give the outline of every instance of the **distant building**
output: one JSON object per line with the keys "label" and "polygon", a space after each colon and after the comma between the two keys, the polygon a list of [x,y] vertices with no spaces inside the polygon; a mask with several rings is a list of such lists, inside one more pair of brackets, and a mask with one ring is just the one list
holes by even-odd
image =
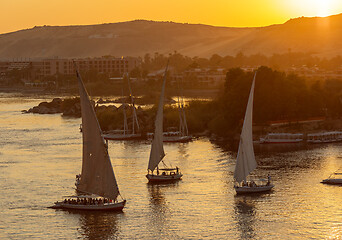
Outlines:
{"label": "distant building", "polygon": [[[54,76],[59,74],[66,75],[71,75],[75,73],[74,65],[72,59],[66,59],[52,58],[52,59],[16,61],[12,61],[0,62],[0,77],[5,75],[9,72],[13,70],[21,70],[25,69],[31,72],[30,76],[35,79],[39,79],[43,77],[50,76]],[[99,58],[92,58],[76,59],[80,71],[88,71],[93,70],[100,73],[107,73],[111,77],[118,76],[122,76],[123,73],[128,72],[141,65],[140,59],[132,57],[123,57],[119,58],[113,57],[101,57]]]}
{"label": "distant building", "polygon": [[[93,58],[77,59],[75,60],[77,63],[80,71],[86,71],[93,70],[100,73],[106,73],[110,76],[122,76],[123,73],[128,72],[141,65],[140,59],[132,57],[123,57],[119,58],[111,57],[103,57],[99,58]],[[73,60],[67,59],[57,59],[47,59],[43,60],[44,69],[43,74],[45,76],[52,76],[58,74],[70,75],[75,73],[74,65],[73,64]]]}
{"label": "distant building", "polygon": [[206,87],[215,88],[223,85],[225,81],[226,76],[226,72],[225,69],[221,68],[215,69],[203,68],[193,68],[185,71],[183,73],[171,75],[171,83],[174,85],[178,84],[182,84],[188,86],[195,86]]}

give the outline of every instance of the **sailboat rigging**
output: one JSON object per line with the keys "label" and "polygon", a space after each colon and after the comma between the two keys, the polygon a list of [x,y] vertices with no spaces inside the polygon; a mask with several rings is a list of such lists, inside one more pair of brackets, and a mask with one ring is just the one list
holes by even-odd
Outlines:
{"label": "sailboat rigging", "polygon": [[236,183],[234,187],[237,193],[256,193],[263,192],[271,190],[274,186],[270,181],[270,176],[266,184],[257,184],[253,181],[247,181],[247,176],[257,167],[257,163],[255,159],[253,144],[252,127],[253,103],[256,74],[255,72],[254,76],[247,105],[243,126],[240,138],[239,148],[236,163],[234,174],[234,178]]}
{"label": "sailboat rigging", "polygon": [[[122,91],[122,99],[123,99],[122,103],[124,119],[124,128],[123,133],[121,130],[118,134],[117,130],[107,132],[103,135],[106,140],[131,140],[141,138],[141,133],[139,133],[140,129],[135,106],[134,102],[134,98],[132,94],[131,86],[130,82],[130,78],[128,74],[126,74],[126,77],[128,82],[130,102],[131,106],[128,106],[129,109],[132,108],[132,130],[130,131],[128,127],[127,119],[126,106],[124,99],[123,88]],[[124,83],[125,78],[123,76],[123,85]],[[137,129],[134,129],[136,125]]]}
{"label": "sailboat rigging", "polygon": [[[168,132],[164,132],[163,135],[163,141],[166,142],[188,142],[192,140],[192,136],[189,135],[188,129],[185,112],[184,105],[184,99],[181,89],[180,91],[179,83],[178,85],[179,93],[177,99],[178,97],[177,105],[179,116],[179,129],[178,131]],[[179,94],[180,95],[182,96],[180,98]]]}
{"label": "sailboat rigging", "polygon": [[[167,71],[168,67],[168,62],[164,74],[162,88],[159,101],[157,113],[155,121],[155,128],[151,148],[148,166],[148,172],[146,176],[149,182],[160,182],[180,180],[183,175],[181,173],[178,167],[175,168],[169,167],[162,161],[165,156],[163,145],[163,110],[166,80]],[[165,167],[159,168],[158,166],[161,161]],[[156,169],[156,175],[154,171],[154,170]],[[162,172],[160,175],[160,170]]]}
{"label": "sailboat rigging", "polygon": [[80,95],[82,122],[83,153],[82,160],[82,171],[78,178],[77,190],[85,194],[81,196],[70,196],[63,201],[59,202],[58,201],[50,208],[61,209],[96,210],[106,210],[108,211],[121,210],[125,207],[126,200],[118,201],[118,197],[121,196],[119,190],[108,152],[108,146],[106,145],[102,136],[102,132],[95,113],[94,109],[84,85],[81,76],[76,69]]}

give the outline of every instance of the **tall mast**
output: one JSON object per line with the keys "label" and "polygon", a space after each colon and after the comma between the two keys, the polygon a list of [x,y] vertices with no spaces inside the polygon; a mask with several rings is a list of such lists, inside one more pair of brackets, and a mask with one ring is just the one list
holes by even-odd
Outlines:
{"label": "tall mast", "polygon": [[122,88],[122,105],[123,109],[124,121],[124,135],[126,135],[126,131],[128,131],[128,126],[127,122],[126,109],[124,95],[124,77],[123,75]]}
{"label": "tall mast", "polygon": [[135,132],[135,123],[137,126],[137,131],[141,130],[140,129],[139,123],[137,118],[137,114],[136,112],[134,98],[132,94],[131,86],[130,82],[130,78],[128,74],[127,72],[128,84],[130,95],[131,104],[133,108],[133,115],[132,119],[133,129],[133,135]]}
{"label": "tall mast", "polygon": [[160,162],[164,158],[165,154],[163,146],[163,112],[164,98],[165,92],[166,78],[169,60],[168,62],[165,71],[163,81],[162,88],[159,101],[157,113],[155,123],[154,137],[152,143],[149,161],[148,168],[148,169],[152,171],[157,167]]}

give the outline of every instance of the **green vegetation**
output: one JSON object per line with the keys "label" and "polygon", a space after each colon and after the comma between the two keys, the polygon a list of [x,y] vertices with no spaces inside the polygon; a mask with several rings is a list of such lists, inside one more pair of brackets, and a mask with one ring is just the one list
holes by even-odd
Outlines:
{"label": "green vegetation", "polygon": [[[325,117],[328,119],[334,119],[342,117],[342,106],[341,102],[342,92],[342,81],[330,80],[312,82],[292,74],[286,75],[285,73],[273,70],[267,67],[260,67],[257,71],[256,84],[254,98],[254,123],[260,126],[266,126],[270,121],[290,120],[294,121],[317,117]],[[189,130],[192,133],[199,133],[206,132],[213,133],[219,136],[234,136],[240,132],[242,125],[249,93],[254,73],[252,72],[246,72],[239,68],[232,68],[227,73],[224,92],[213,101],[193,101],[185,108]],[[167,106],[164,111],[164,129],[171,127],[178,127],[179,121],[178,112],[178,108]],[[153,126],[156,109],[156,105],[154,108],[139,111],[140,119],[143,123],[144,131],[153,131]],[[108,129],[107,125],[117,121],[122,125],[122,113],[118,116],[114,116],[110,117],[110,114],[99,114],[101,125],[104,124],[103,129]]]}
{"label": "green vegetation", "polygon": [[[257,69],[257,74],[254,98],[253,123],[259,126],[266,126],[273,121],[293,121],[304,120],[312,118],[323,117],[330,120],[315,126],[324,129],[333,129],[336,124],[336,119],[342,118],[342,81],[334,80],[322,80],[318,81],[308,80],[293,74],[287,74],[264,66]],[[193,134],[200,133],[211,133],[220,136],[227,137],[236,136],[241,129],[254,72],[246,72],[239,68],[232,68],[227,71],[225,85],[221,94],[211,101],[193,101],[187,104],[185,109],[189,131]],[[117,108],[113,106],[97,106],[96,110],[101,127],[104,131],[123,128],[123,116],[122,107]],[[162,84],[155,84],[148,96],[150,103],[154,103],[154,107],[145,109],[138,108],[137,112],[142,132],[149,132],[153,131],[157,103],[159,96],[158,88]],[[164,109],[164,129],[179,126],[178,108],[167,105]],[[61,105],[61,111],[65,115],[80,116],[79,98],[64,99]],[[128,119],[132,118],[132,109],[126,107]],[[300,130],[300,125],[292,124],[289,128]],[[87,85],[88,93],[93,91],[91,85]],[[99,84],[97,82],[87,83],[90,84]],[[132,124],[129,119],[128,123]]]}

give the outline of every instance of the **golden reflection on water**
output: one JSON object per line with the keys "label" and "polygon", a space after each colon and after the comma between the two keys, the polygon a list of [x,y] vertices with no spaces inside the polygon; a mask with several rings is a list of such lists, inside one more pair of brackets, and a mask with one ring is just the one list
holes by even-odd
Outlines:
{"label": "golden reflection on water", "polygon": [[273,192],[257,196],[236,196],[233,187],[233,172],[236,154],[236,146],[223,145],[228,149],[222,149],[205,138],[201,138],[189,143],[173,144],[165,144],[166,160],[174,166],[179,166],[184,175],[183,180],[171,185],[149,185],[145,177],[150,148],[150,141],[126,142],[109,142],[109,152],[121,193],[128,201],[123,213],[90,213],[58,211],[45,208],[63,196],[74,193],[74,177],[81,169],[82,142],[78,127],[81,119],[64,118],[57,115],[43,115],[21,114],[19,110],[31,108],[42,100],[21,98],[13,100],[0,97],[0,237],[6,239],[54,238],[69,239],[82,238],[93,239],[309,239],[340,239],[342,235],[342,211],[341,207],[342,187],[319,184],[321,180],[342,167],[342,144],[281,147],[256,146],[256,156],[259,166],[254,175],[265,176],[270,173],[276,186]]}

